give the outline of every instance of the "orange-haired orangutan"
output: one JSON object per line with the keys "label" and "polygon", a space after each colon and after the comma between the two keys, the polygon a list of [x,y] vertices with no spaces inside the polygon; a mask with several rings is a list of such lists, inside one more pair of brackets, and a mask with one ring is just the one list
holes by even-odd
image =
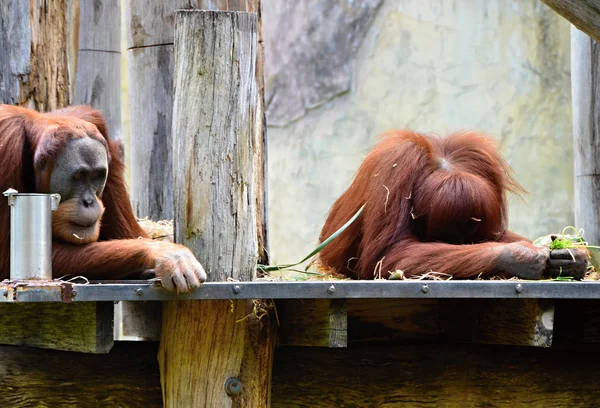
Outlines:
{"label": "orange-haired orangutan", "polygon": [[544,273],[582,278],[587,268],[587,254],[581,250],[550,250],[535,246],[525,238],[507,230],[507,206],[505,193],[523,193],[523,188],[510,176],[510,169],[497,150],[493,139],[475,132],[457,132],[444,139],[408,131],[395,131],[387,134],[369,153],[360,167],[351,185],[333,205],[320,235],[321,242],[342,226],[365,204],[362,214],[337,238],[321,251],[319,261],[326,268],[353,278],[372,279],[376,276],[389,277],[390,272],[401,270],[408,277],[433,271],[449,274],[456,278],[473,278],[493,275],[514,276],[526,279],[540,279]]}
{"label": "orange-haired orangutan", "polygon": [[[12,188],[22,193],[57,193],[61,195],[61,203],[52,218],[53,247],[52,266],[54,276],[79,275],[92,279],[138,279],[142,274],[158,276],[166,289],[184,293],[200,285],[206,278],[205,271],[190,251],[183,246],[165,242],[156,242],[149,239],[134,217],[123,177],[124,168],[120,155],[120,144],[108,138],[106,123],[100,113],[87,106],[74,106],[48,113],[42,113],[16,106],[0,105],[0,192]],[[8,200],[0,200],[0,260],[0,280],[9,277],[10,229]]]}

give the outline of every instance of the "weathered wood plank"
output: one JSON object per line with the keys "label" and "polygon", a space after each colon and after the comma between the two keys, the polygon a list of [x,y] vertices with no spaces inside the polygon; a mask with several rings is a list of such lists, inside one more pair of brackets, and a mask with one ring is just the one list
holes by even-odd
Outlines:
{"label": "weathered wood plank", "polygon": [[156,359],[157,343],[118,343],[109,354],[98,355],[9,346],[0,347],[0,379],[0,405],[13,408],[46,407],[86,407],[157,408],[162,407],[158,366]]}
{"label": "weathered wood plank", "polygon": [[80,104],[88,104],[97,109],[101,110],[107,122],[110,138],[115,139],[121,139],[121,47],[120,43],[121,21],[121,9],[119,0],[98,0],[93,2],[89,1],[80,2],[79,15],[79,23],[78,56],[73,99],[73,103]]}
{"label": "weathered wood plank", "polygon": [[21,345],[67,351],[101,354],[108,353],[113,345],[113,302],[83,302],[70,304],[54,303],[21,303],[3,304],[0,308],[0,344]]}
{"label": "weathered wood plank", "polygon": [[70,87],[67,52],[67,45],[68,41],[66,16],[67,12],[66,0],[30,0],[31,10],[30,21],[31,39],[30,70],[27,82],[21,82],[19,105],[27,105],[41,111],[49,111],[67,106],[70,101]]}
{"label": "weathered wood plank", "polygon": [[596,0],[540,0],[567,20],[577,28],[598,41],[600,41],[600,3]]}
{"label": "weathered wood plank", "polygon": [[[292,300],[278,301],[277,306],[280,323],[280,345],[323,347],[342,347],[375,342],[389,343],[409,340],[416,341],[438,342],[443,341],[549,347],[552,343],[554,302],[531,299],[432,299],[426,300],[404,299],[347,299],[342,306],[333,304],[327,299],[313,300]],[[343,320],[331,319],[337,315],[343,316]],[[334,339],[344,339],[339,344]]]}
{"label": "weathered wood plank", "polygon": [[41,111],[47,111],[66,106],[70,101],[69,71],[67,53],[67,24],[66,20],[67,10],[66,0],[31,0],[30,2],[13,0],[7,0],[0,3],[0,102],[28,106]]}
{"label": "weathered wood plank", "polygon": [[598,350],[583,350],[572,348],[566,350],[474,345],[403,345],[338,349],[292,347],[277,349],[273,377],[273,408],[326,407],[371,407],[375,408],[410,407],[427,407],[462,408],[469,407],[529,407],[534,408],[559,407],[597,407],[600,394],[596,379],[600,355]]}
{"label": "weathered wood plank", "polygon": [[461,300],[453,299],[451,300],[443,300],[440,305],[440,326],[446,338],[451,341],[460,342],[546,347],[552,346],[554,324],[554,304],[553,300],[521,299],[467,299]]}
{"label": "weathered wood plank", "polygon": [[600,244],[600,217],[597,210],[600,206],[600,46],[587,35],[572,26],[571,31],[571,71],[574,153],[574,191],[575,225],[584,229],[585,239],[592,245]]}
{"label": "weathered wood plank", "polygon": [[441,334],[440,323],[439,300],[433,299],[422,300],[406,299],[352,299],[347,301],[348,327],[348,340],[350,344],[373,342],[393,342],[405,340],[434,340],[439,339]]}
{"label": "weathered wood plank", "polygon": [[26,81],[30,70],[30,59],[31,37],[29,13],[29,2],[25,2],[20,0],[8,0],[0,2],[0,103],[16,104],[20,101],[21,89],[21,82]]}
{"label": "weathered wood plank", "polygon": [[259,151],[255,132],[262,130],[261,121],[256,116],[259,97],[255,75],[257,56],[256,15],[249,13],[190,11],[177,11],[181,24],[175,31],[181,36],[176,43],[175,60],[175,98],[173,111],[175,212],[175,240],[188,246],[199,255],[211,281],[222,281],[232,277],[242,280],[252,280],[256,275],[257,252],[259,247],[257,227],[260,223],[257,205],[257,166]]}
{"label": "weathered wood plank", "polygon": [[[259,95],[256,81],[257,47],[257,15],[252,13],[212,12],[193,10],[176,11],[175,67],[173,119],[174,150],[175,220],[175,240],[191,248],[203,265],[210,280],[252,280],[255,276],[259,248],[263,245],[256,230],[263,216],[257,204],[258,182],[263,173],[257,170],[258,156],[264,148],[256,146],[263,141],[263,129],[256,116]],[[167,303],[163,316],[163,326],[159,358],[165,407],[184,406],[269,407],[271,367],[273,352],[275,323],[270,315],[271,304],[260,301],[179,301]],[[230,378],[237,378],[242,384],[241,392],[228,394],[224,385]],[[208,390],[204,393],[192,392],[197,389]]]}
{"label": "weathered wood plank", "polygon": [[279,345],[286,346],[305,346],[338,348],[347,346],[348,340],[348,318],[346,312],[346,301],[333,299],[307,299],[303,300],[290,300],[277,303],[277,311],[281,326],[279,332]]}
{"label": "weathered wood plank", "polygon": [[[200,0],[130,0],[125,3],[126,21],[128,21],[127,33],[129,89],[131,128],[131,189],[133,208],[138,217],[148,217],[154,220],[173,219],[173,176],[172,149],[173,61],[174,10],[179,8],[245,11],[259,10],[259,0],[204,1]],[[266,134],[264,130],[254,133],[263,139],[257,145],[258,152],[256,164],[258,175],[262,165],[262,174],[256,180],[258,190],[264,193],[257,196],[257,204],[263,217],[259,219],[258,232],[260,245],[259,259],[261,263],[268,264],[268,243],[266,210],[267,196],[263,185],[266,178],[266,154],[264,150]],[[260,95],[263,91],[262,51],[260,52],[256,72]],[[262,115],[264,129],[264,95],[256,106],[258,118]],[[127,303],[121,303],[121,313],[125,319],[130,307]],[[138,308],[136,314],[142,319],[143,312]],[[153,314],[150,309],[146,314]]]}
{"label": "weathered wood plank", "polygon": [[173,52],[173,45],[151,47],[128,50],[130,122],[131,132],[131,192],[134,211],[139,218],[147,217],[155,221],[173,219],[173,185],[171,124],[172,120]]}
{"label": "weathered wood plank", "polygon": [[173,219],[172,131],[171,133],[173,96],[173,55],[174,9],[188,7],[190,1],[182,0],[128,0],[125,4],[127,27],[126,38],[128,53],[127,60],[129,84],[129,102],[131,145],[131,195],[134,211],[139,218],[148,217],[155,221]]}

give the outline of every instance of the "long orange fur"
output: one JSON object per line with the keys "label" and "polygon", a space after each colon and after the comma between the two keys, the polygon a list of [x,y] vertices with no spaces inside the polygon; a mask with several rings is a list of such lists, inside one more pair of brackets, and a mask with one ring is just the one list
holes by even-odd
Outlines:
{"label": "long orange fur", "polygon": [[[445,138],[420,134],[412,131],[395,131],[384,134],[382,139],[367,155],[350,186],[334,203],[320,234],[321,242],[347,222],[364,203],[365,207],[361,216],[319,254],[320,263],[331,270],[354,278],[372,279],[377,275],[385,278],[393,271],[400,269],[408,276],[426,273],[432,271],[447,273],[459,278],[467,278],[491,274],[503,244],[528,240],[507,230],[506,192],[519,194],[526,192],[512,177],[510,168],[500,155],[492,138],[477,132],[457,132]],[[452,234],[460,238],[459,244],[444,242],[444,237]]]}

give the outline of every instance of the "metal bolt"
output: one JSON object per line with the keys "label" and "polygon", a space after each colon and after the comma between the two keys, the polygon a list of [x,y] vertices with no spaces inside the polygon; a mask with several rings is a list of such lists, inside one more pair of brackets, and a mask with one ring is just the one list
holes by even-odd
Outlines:
{"label": "metal bolt", "polygon": [[336,289],[334,285],[333,284],[328,288],[327,292],[331,295],[335,293]]}
{"label": "metal bolt", "polygon": [[77,296],[77,292],[76,290],[72,290],[71,297],[73,298]]}
{"label": "metal bolt", "polygon": [[429,288],[428,288],[427,284],[424,284],[421,289],[422,293],[427,293],[429,292]]}
{"label": "metal bolt", "polygon": [[135,290],[135,294],[138,296],[143,296],[144,292],[142,288],[138,288]]}
{"label": "metal bolt", "polygon": [[240,380],[239,379],[234,377],[231,377],[226,380],[225,385],[225,389],[227,394],[229,395],[233,395],[238,394],[240,393],[242,389],[242,385]]}
{"label": "metal bolt", "polygon": [[234,294],[239,294],[241,291],[241,286],[239,285],[234,285],[232,289],[232,290]]}
{"label": "metal bolt", "polygon": [[2,293],[4,297],[7,297],[8,295],[8,290],[6,289],[4,289]]}
{"label": "metal bolt", "polygon": [[521,293],[523,291],[523,287],[520,283],[516,285],[515,289],[517,293]]}

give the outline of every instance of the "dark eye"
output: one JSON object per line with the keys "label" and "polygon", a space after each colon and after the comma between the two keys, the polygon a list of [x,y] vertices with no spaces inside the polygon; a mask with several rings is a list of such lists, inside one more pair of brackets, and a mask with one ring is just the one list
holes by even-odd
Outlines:
{"label": "dark eye", "polygon": [[104,179],[105,177],[105,172],[103,171],[94,171],[92,174],[92,179],[97,180]]}
{"label": "dark eye", "polygon": [[78,181],[81,180],[82,176],[82,173],[80,172],[76,172],[78,173],[73,174],[72,178],[74,181]]}

